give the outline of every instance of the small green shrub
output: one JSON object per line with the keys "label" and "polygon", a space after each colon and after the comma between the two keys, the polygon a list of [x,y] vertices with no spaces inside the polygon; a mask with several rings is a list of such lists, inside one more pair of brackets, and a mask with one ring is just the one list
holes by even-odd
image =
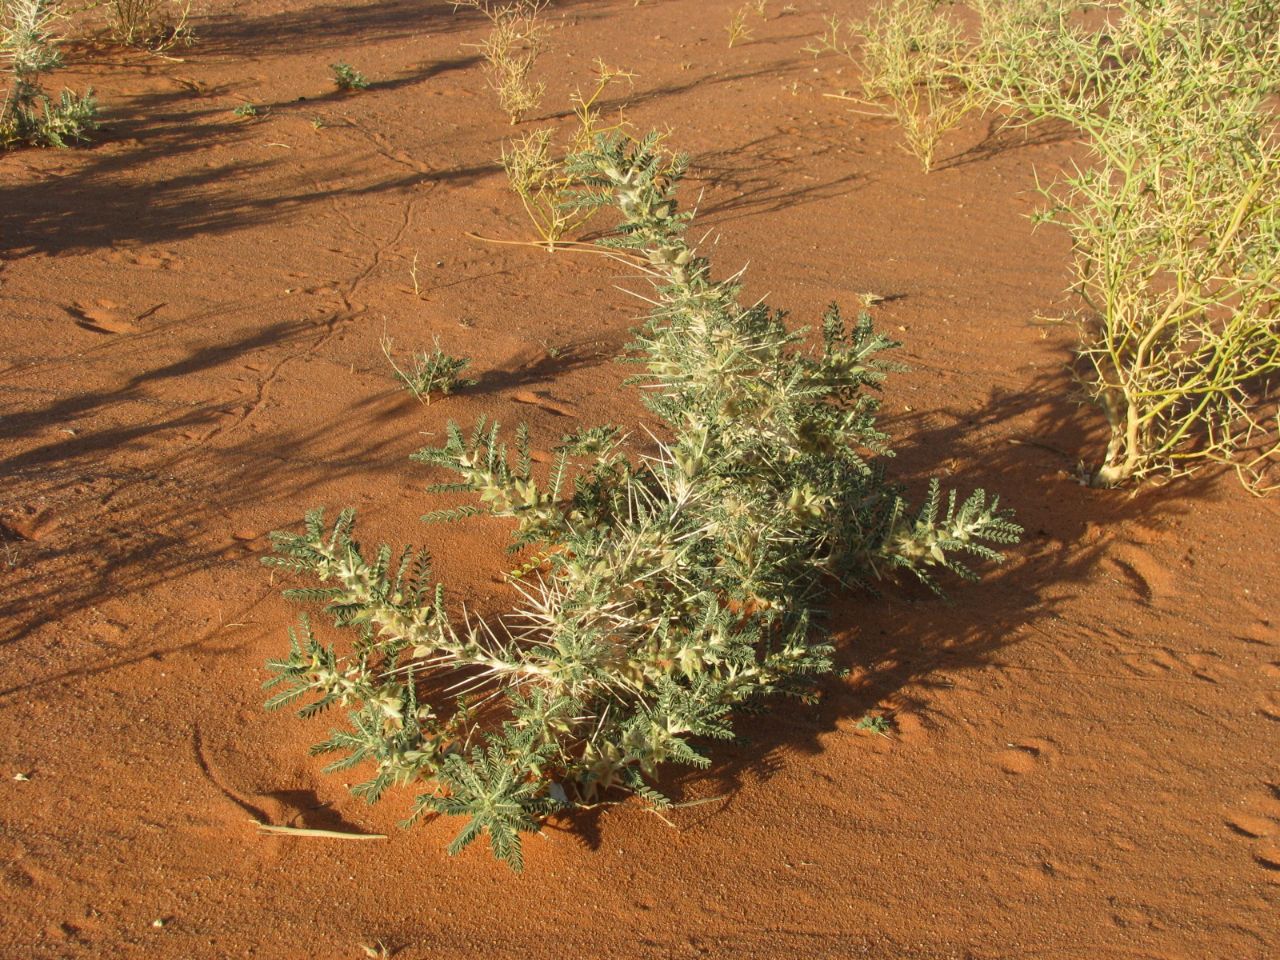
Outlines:
{"label": "small green shrub", "polygon": [[[341,754],[330,770],[371,762],[375,774],[353,791],[373,802],[394,784],[424,783],[414,815],[443,813],[467,818],[450,853],[487,834],[494,854],[521,869],[521,837],[550,813],[598,803],[614,791],[631,792],[661,806],[669,802],[652,784],[663,763],[708,766],[701,742],[732,737],[732,713],[778,693],[811,699],[817,679],[832,671],[833,647],[814,621],[816,606],[832,588],[909,573],[931,584],[937,570],[974,578],[960,558],[1001,559],[990,544],[1015,542],[1020,529],[980,491],[961,501],[933,483],[922,508],[912,511],[882,470],[888,439],[876,426],[877,390],[891,366],[881,355],[897,345],[875,331],[865,314],[850,326],[834,305],[825,313],[817,346],[764,303],[742,306],[737,277],[719,281],[685,238],[691,215],[679,212],[675,194],[686,160],[662,152],[656,134],[637,142],[612,134],[568,161],[584,205],[620,210],[623,224],[603,246],[651,277],[654,309],[636,339],[648,407],[667,425],[667,436],[645,455],[630,454],[624,433],[606,424],[566,436],[546,474],[534,473],[528,431],[521,426],[509,450],[496,425],[481,418],[469,435],[450,423],[444,445],[422,450],[413,458],[457,477],[434,489],[474,494],[490,515],[513,523],[515,546],[530,553],[509,576],[523,600],[507,617],[452,616],[424,552],[405,550],[397,563],[386,545],[366,555],[353,538],[353,513],[346,511],[331,528],[313,511],[302,534],[273,534],[277,554],[266,562],[316,577],[322,585],[289,595],[323,604],[338,625],[354,632],[349,654],[322,644],[304,618],[287,656],[271,663],[272,707],[305,700],[304,717],[336,705],[350,709],[350,723],[313,749]],[[423,518],[446,521],[483,512],[466,503]]]}
{"label": "small green shrub", "polygon": [[886,716],[878,714],[867,714],[855,725],[856,729],[865,730],[883,736],[888,737],[892,729],[892,722]]}
{"label": "small green shrub", "polygon": [[0,145],[8,147],[21,143],[36,146],[66,147],[71,143],[87,140],[90,132],[96,128],[96,103],[91,89],[81,96],[65,89],[55,103],[40,86],[40,77],[62,65],[53,24],[57,16],[49,0],[6,0],[0,7],[0,50],[10,67],[9,84],[0,113]]}
{"label": "small green shrub", "polygon": [[339,62],[330,65],[334,76],[334,83],[340,91],[348,92],[367,89],[369,84],[365,76],[344,62]]}
{"label": "small green shrub", "polygon": [[451,356],[442,351],[437,338],[433,352],[412,354],[408,370],[401,370],[392,357],[392,341],[385,337],[382,342],[382,349],[399,382],[418,399],[428,403],[432,394],[449,395],[460,387],[473,385],[475,381],[460,378],[459,374],[471,363],[469,358]]}

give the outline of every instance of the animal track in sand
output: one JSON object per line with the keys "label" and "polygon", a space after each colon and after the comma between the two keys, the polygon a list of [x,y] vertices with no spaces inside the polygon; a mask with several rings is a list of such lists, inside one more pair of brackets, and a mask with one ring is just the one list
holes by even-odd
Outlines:
{"label": "animal track in sand", "polygon": [[0,541],[12,539],[38,542],[46,539],[60,527],[62,522],[55,511],[29,503],[19,507],[12,507],[0,512]]}
{"label": "animal track in sand", "polygon": [[910,742],[926,738],[928,734],[927,728],[918,714],[902,710],[894,710],[893,715],[893,726],[898,739],[905,742]]}
{"label": "animal track in sand", "polygon": [[19,894],[27,892],[36,887],[45,885],[43,877],[38,873],[12,862],[0,870],[0,884]]}
{"label": "animal track in sand", "polygon": [[1280,629],[1269,620],[1262,619],[1244,628],[1237,636],[1237,638],[1251,645],[1271,647],[1280,644]]}
{"label": "animal track in sand", "polygon": [[[1254,852],[1254,859],[1265,868],[1280,875],[1280,844],[1273,842],[1258,844]],[[1280,876],[1274,881],[1280,884]]]}
{"label": "animal track in sand", "polygon": [[1051,741],[1035,738],[1031,738],[1016,743],[1008,744],[1009,748],[997,754],[996,761],[999,767],[1006,773],[1018,775],[1031,773],[1040,765],[1050,761],[1057,756],[1057,748]]}
{"label": "animal track in sand", "polygon": [[156,270],[181,270],[185,265],[185,261],[175,253],[170,251],[145,249],[137,250],[124,249],[111,251],[106,258],[112,262]]}
{"label": "animal track in sand", "polygon": [[1265,716],[1273,720],[1280,721],[1280,695],[1273,692],[1265,694],[1262,698],[1259,708],[1260,712]]}
{"label": "animal track in sand", "polygon": [[1270,836],[1277,831],[1277,824],[1268,818],[1249,814],[1239,814],[1228,819],[1227,824],[1234,831],[1244,836],[1254,839],[1264,838]]}
{"label": "animal track in sand", "polygon": [[1233,675],[1235,671],[1224,663],[1221,657],[1214,654],[1196,653],[1178,653],[1168,648],[1159,648],[1148,652],[1127,654],[1120,661],[1135,675],[1150,679],[1184,680],[1192,678],[1211,683],[1218,683]]}
{"label": "animal track in sand", "polygon": [[367,138],[374,146],[377,152],[387,159],[408,167],[418,173],[424,175],[429,175],[433,171],[429,165],[413,156],[406,151],[395,146],[388,137],[376,130],[367,128],[349,117],[344,116],[343,120],[349,127],[354,129]]}
{"label": "animal track in sand", "polygon": [[119,305],[109,300],[101,299],[91,303],[78,303],[66,310],[79,327],[98,333],[121,334],[136,332],[137,328],[132,319],[127,319]]}
{"label": "animal track in sand", "polygon": [[63,886],[63,879],[55,873],[44,868],[39,853],[22,840],[14,837],[0,840],[0,890],[15,898],[30,897],[34,891],[57,891]]}
{"label": "animal track in sand", "polygon": [[1252,857],[1257,864],[1272,874],[1271,881],[1280,884],[1280,787],[1274,784],[1267,784],[1268,793],[1255,795],[1246,800],[1239,811],[1233,812],[1225,818],[1225,824],[1234,833],[1250,844]]}
{"label": "animal track in sand", "polygon": [[1174,593],[1177,585],[1177,576],[1157,561],[1146,551],[1132,544],[1118,544],[1108,558],[1143,601],[1149,603]]}

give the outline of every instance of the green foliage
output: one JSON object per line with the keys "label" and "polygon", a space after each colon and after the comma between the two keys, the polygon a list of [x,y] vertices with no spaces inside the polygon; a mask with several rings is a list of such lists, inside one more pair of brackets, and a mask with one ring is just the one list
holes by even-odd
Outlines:
{"label": "green foliage", "polygon": [[439,813],[471,818],[447,849],[454,856],[480,836],[488,834],[493,855],[518,872],[524,869],[520,833],[537,831],[541,818],[563,807],[563,803],[546,794],[539,777],[538,764],[545,759],[546,746],[536,747],[530,743],[531,728],[512,735],[492,737],[486,750],[475,746],[468,755],[452,753],[445,757],[435,775],[443,792],[421,796],[414,817],[428,810]]}
{"label": "green foliage", "polygon": [[429,404],[431,394],[449,395],[460,387],[474,385],[474,380],[461,378],[459,374],[471,363],[469,358],[452,356],[441,350],[438,338],[431,353],[422,352],[412,354],[407,370],[401,370],[392,357],[392,341],[385,337],[382,343],[383,351],[395,374],[397,380],[419,400]]}
{"label": "green foliage", "polygon": [[359,72],[344,62],[339,62],[330,65],[333,72],[335,84],[340,91],[348,92],[367,89],[369,85],[368,80]]}
{"label": "green foliage", "polygon": [[888,737],[892,727],[891,721],[886,716],[875,714],[867,714],[856,723],[856,728],[862,730],[866,730],[883,736]]}
{"label": "green foliage", "polygon": [[[322,646],[304,625],[285,660],[273,662],[274,706],[306,699],[305,713],[337,704],[354,710],[351,724],[317,748],[345,752],[338,764],[374,763],[377,773],[360,792],[371,799],[392,783],[424,781],[416,811],[468,817],[451,853],[486,834],[497,857],[521,868],[520,837],[552,811],[598,802],[614,791],[631,792],[660,805],[668,802],[652,784],[663,764],[709,765],[703,742],[731,737],[734,712],[778,693],[812,700],[818,680],[833,670],[830,639],[813,623],[817,605],[834,586],[907,574],[929,583],[939,569],[972,575],[956,558],[1000,559],[989,544],[1013,542],[1021,531],[981,492],[962,500],[934,485],[922,508],[912,509],[882,471],[888,439],[876,426],[877,391],[893,365],[883,356],[895,346],[862,316],[850,325],[833,305],[813,338],[764,304],[741,305],[739,278],[718,279],[685,237],[692,215],[679,210],[675,195],[686,161],[666,154],[653,134],[639,141],[609,134],[571,158],[566,167],[583,210],[617,208],[623,221],[602,246],[650,278],[654,308],[634,343],[647,404],[666,423],[666,435],[640,455],[614,426],[589,427],[564,438],[553,465],[535,472],[525,428],[507,445],[497,424],[481,418],[469,434],[451,423],[442,444],[420,451],[414,459],[455,477],[435,490],[469,493],[490,515],[513,522],[515,547],[529,552],[510,578],[523,600],[505,617],[452,614],[423,557],[407,552],[396,564],[387,546],[368,554],[352,539],[353,515],[345,511],[331,528],[314,512],[300,534],[276,534],[273,563],[316,578],[322,586],[292,594],[321,604],[354,636],[348,655]],[[479,512],[468,505],[427,515],[442,522]]]}
{"label": "green foliage", "polygon": [[8,147],[22,143],[34,146],[68,147],[71,143],[87,140],[87,134],[96,128],[96,103],[91,89],[81,96],[65,89],[55,102],[40,86],[40,76],[61,66],[53,24],[57,16],[49,0],[7,0],[0,8],[0,55],[9,62],[11,75],[0,114],[0,146]]}

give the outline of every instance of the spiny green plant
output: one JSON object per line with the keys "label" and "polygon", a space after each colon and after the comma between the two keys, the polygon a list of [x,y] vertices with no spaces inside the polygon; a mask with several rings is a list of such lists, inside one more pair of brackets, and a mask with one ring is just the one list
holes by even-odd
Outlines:
{"label": "spiny green plant", "polygon": [[[1071,28],[1069,18],[1084,5],[1078,0],[968,0],[967,5],[976,13],[977,29],[957,56],[951,68],[969,90],[974,108],[986,111],[998,106],[1008,109],[1015,123],[1046,114],[1036,106],[1037,91],[1053,87],[1060,93],[1081,90],[1091,82],[1061,45]],[[1105,33],[1098,33],[1095,38],[1104,48],[1109,42]]]}
{"label": "spiny green plant", "polygon": [[545,84],[531,80],[534,65],[545,50],[550,27],[540,16],[551,0],[454,0],[454,8],[466,7],[477,10],[490,20],[491,31],[484,41],[475,45],[485,60],[487,77],[490,87],[497,93],[501,107],[507,114],[512,125],[519,123],[540,104],[545,90]]}
{"label": "spiny green plant", "polygon": [[304,617],[286,656],[271,663],[272,707],[301,702],[304,716],[344,706],[350,722],[314,749],[341,754],[330,769],[369,764],[373,774],[354,791],[372,801],[396,783],[421,786],[414,815],[441,813],[468,818],[450,853],[486,836],[495,855],[520,870],[522,838],[550,814],[599,803],[616,790],[666,805],[654,782],[663,764],[710,765],[703,741],[731,738],[734,711],[780,693],[811,700],[820,677],[833,671],[833,646],[820,625],[819,603],[833,588],[909,574],[931,585],[939,570],[974,579],[964,557],[999,561],[994,545],[1015,542],[1021,529],[981,490],[962,500],[932,483],[922,506],[913,510],[883,471],[889,440],[876,424],[877,391],[892,365],[882,354],[898,345],[875,331],[865,314],[849,325],[834,305],[824,314],[817,344],[762,302],[743,306],[739,276],[719,280],[686,237],[691,215],[678,209],[676,190],[688,162],[663,150],[656,134],[637,141],[613,133],[568,161],[584,207],[615,207],[623,222],[601,245],[652,281],[653,309],[634,344],[647,406],[666,424],[666,435],[638,454],[613,424],[584,428],[564,438],[547,470],[534,470],[529,433],[522,425],[509,448],[496,424],[481,417],[469,434],[450,423],[443,444],[420,451],[414,459],[457,477],[433,489],[477,496],[479,502],[430,512],[424,519],[440,523],[485,512],[512,523],[514,547],[526,556],[508,576],[521,599],[508,615],[485,617],[451,611],[424,550],[361,549],[354,538],[351,510],[329,525],[318,510],[308,515],[302,534],[274,533],[276,554],[266,562],[316,578],[321,584],[288,595],[321,604],[353,637],[347,653],[321,643]]}
{"label": "spiny green plant", "polygon": [[339,62],[330,65],[334,76],[334,82],[338,89],[345,92],[363,90],[368,88],[369,84],[367,79],[359,72],[344,62]]}
{"label": "spiny green plant", "polygon": [[37,146],[67,147],[72,142],[86,141],[88,133],[96,128],[96,102],[91,88],[82,96],[65,89],[55,103],[41,87],[40,78],[60,66],[62,61],[56,46],[58,39],[52,26],[58,17],[49,0],[6,0],[0,7],[0,54],[9,66],[9,84],[0,113],[0,145],[7,147],[21,143]]}
{"label": "spiny green plant", "polygon": [[890,719],[883,715],[877,714],[867,714],[855,725],[857,729],[866,730],[883,736],[888,737],[892,727]]}

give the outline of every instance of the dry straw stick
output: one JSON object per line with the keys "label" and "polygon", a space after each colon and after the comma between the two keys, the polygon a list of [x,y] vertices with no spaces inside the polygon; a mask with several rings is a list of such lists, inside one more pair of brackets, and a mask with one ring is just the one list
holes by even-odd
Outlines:
{"label": "dry straw stick", "polygon": [[357,833],[311,828],[302,828],[267,824],[257,820],[252,820],[258,827],[260,832],[266,834],[359,841],[383,840],[387,839],[386,835]]}
{"label": "dry straw stick", "polygon": [[602,122],[598,105],[605,92],[614,84],[621,81],[631,82],[635,75],[622,69],[612,67],[597,57],[593,82],[588,92],[578,89],[571,96],[575,123],[568,139],[567,148],[559,154],[553,146],[555,131],[550,127],[539,129],[514,140],[503,149],[502,161],[510,186],[520,199],[543,244],[550,253],[556,250],[566,233],[581,229],[592,217],[596,210],[582,207],[574,202],[575,184],[565,169],[566,157],[587,150],[598,135],[619,131],[626,125],[620,113],[616,122],[608,124]]}
{"label": "dry straw stick", "polygon": [[804,49],[816,55],[829,50],[851,59],[860,68],[862,88],[860,95],[837,94],[828,96],[867,104],[897,120],[905,135],[907,149],[920,160],[926,172],[932,168],[941,139],[977,106],[965,81],[967,49],[960,24],[940,10],[931,0],[892,0],[875,6],[866,21],[844,22],[833,16],[827,20],[827,31]]}

